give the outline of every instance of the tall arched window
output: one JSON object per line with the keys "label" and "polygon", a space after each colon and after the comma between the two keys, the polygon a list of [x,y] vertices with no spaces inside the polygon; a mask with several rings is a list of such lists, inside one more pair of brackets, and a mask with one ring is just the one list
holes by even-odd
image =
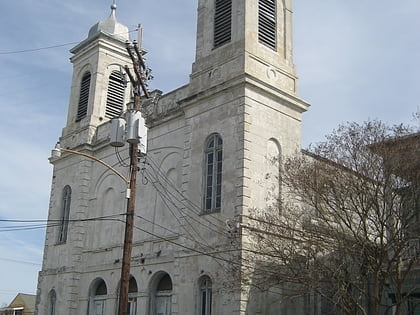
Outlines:
{"label": "tall arched window", "polygon": [[112,118],[120,115],[123,109],[125,90],[125,85],[124,78],[123,74],[119,71],[112,71],[112,72],[109,78],[108,86],[106,107],[105,116],[109,118]]}
{"label": "tall arched window", "polygon": [[259,42],[271,48],[272,49],[276,50],[276,43],[277,35],[276,33],[277,29],[276,6],[276,0],[259,0],[258,13],[259,11],[258,18],[258,38]]}
{"label": "tall arched window", "polygon": [[89,315],[105,315],[106,313],[106,309],[107,287],[104,280],[99,278],[92,283],[90,291],[89,306]]}
{"label": "tall arched window", "polygon": [[50,315],[54,315],[57,313],[55,312],[56,306],[56,293],[54,289],[52,289],[49,294],[48,299],[48,309],[47,314]]}
{"label": "tall arched window", "polygon": [[212,311],[212,283],[211,279],[207,276],[204,276],[200,278],[199,283],[199,315],[211,315]]}
{"label": "tall arched window", "polygon": [[204,184],[204,212],[212,212],[220,210],[221,206],[221,195],[222,173],[223,144],[222,138],[217,134],[212,134],[207,140],[205,146],[205,161]]}
{"label": "tall arched window", "polygon": [[159,276],[156,283],[152,290],[150,314],[153,315],[171,315],[172,299],[172,281],[170,277],[167,273],[164,273]]}
{"label": "tall arched window", "polygon": [[76,119],[77,122],[85,117],[86,117],[87,113],[89,97],[91,76],[90,72],[86,72],[83,76],[81,82],[80,93],[78,107]]}
{"label": "tall arched window", "polygon": [[59,228],[58,243],[65,243],[67,239],[67,234],[69,222],[69,218],[71,199],[71,195],[72,191],[70,186],[66,185],[63,190],[62,196],[61,209],[61,215]]}
{"label": "tall arched window", "polygon": [[215,4],[214,27],[214,48],[221,46],[226,43],[230,42],[231,38],[232,11],[232,0],[215,0]]}

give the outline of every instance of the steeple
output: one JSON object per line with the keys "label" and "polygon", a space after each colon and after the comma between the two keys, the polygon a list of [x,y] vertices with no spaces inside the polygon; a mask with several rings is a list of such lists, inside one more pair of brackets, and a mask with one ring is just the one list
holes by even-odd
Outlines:
{"label": "steeple", "polygon": [[83,144],[92,144],[97,134],[97,128],[113,117],[118,116],[124,109],[129,100],[129,95],[125,75],[121,69],[132,62],[126,50],[126,43],[129,39],[129,31],[128,27],[118,22],[116,16],[117,5],[113,0],[109,17],[98,22],[90,28],[87,38],[70,50],[72,54],[73,72],[72,86],[69,105],[67,124],[63,131],[62,142],[66,139],[72,139],[71,143],[66,144],[68,148]]}

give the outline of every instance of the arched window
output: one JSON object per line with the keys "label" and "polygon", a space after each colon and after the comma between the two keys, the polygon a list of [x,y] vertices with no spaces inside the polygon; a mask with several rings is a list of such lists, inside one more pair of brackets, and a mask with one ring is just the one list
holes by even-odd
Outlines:
{"label": "arched window", "polygon": [[152,290],[150,314],[153,315],[171,315],[172,293],[172,282],[170,277],[167,273],[163,273],[163,274],[159,276],[155,285]]}
{"label": "arched window", "polygon": [[204,212],[212,212],[220,210],[221,206],[221,195],[222,173],[223,144],[222,138],[217,134],[213,134],[207,139],[205,147],[205,161],[204,184]]}
{"label": "arched window", "polygon": [[127,307],[128,313],[130,315],[136,315],[137,313],[137,302],[138,288],[137,283],[134,277],[131,277],[129,283],[128,305],[128,309]]}
{"label": "arched window", "polygon": [[259,0],[258,15],[258,38],[259,42],[271,48],[272,49],[276,50],[276,40],[277,38],[276,34],[277,30],[276,5],[276,0]]}
{"label": "arched window", "polygon": [[104,280],[99,278],[95,280],[91,286],[90,292],[89,307],[89,315],[105,315],[106,313],[106,307],[107,287]]}
{"label": "arched window", "polygon": [[89,97],[90,87],[91,76],[90,72],[86,72],[83,76],[81,82],[80,94],[79,99],[76,121],[79,121],[85,117],[86,117],[87,113]]}
{"label": "arched window", "polygon": [[215,4],[214,27],[214,48],[221,46],[226,43],[230,42],[231,38],[232,11],[232,0],[215,0]]}
{"label": "arched window", "polygon": [[71,199],[71,187],[67,185],[67,186],[64,187],[62,195],[61,210],[61,215],[59,228],[58,243],[65,243],[67,239],[67,234],[69,222],[69,218]]}
{"label": "arched window", "polygon": [[108,86],[106,107],[105,116],[109,118],[112,118],[120,115],[123,109],[125,90],[125,85],[124,78],[123,74],[119,71],[113,71],[109,78]]}
{"label": "arched window", "polygon": [[55,312],[56,306],[56,293],[54,289],[52,289],[49,294],[48,297],[48,309],[47,314],[50,315],[54,315],[57,313]]}
{"label": "arched window", "polygon": [[[137,306],[138,288],[137,283],[134,277],[130,275],[129,285],[128,296],[127,315],[136,315],[137,313]],[[120,282],[118,293],[118,297],[120,297],[120,288],[121,284]],[[119,305],[119,301],[118,300],[117,305]]]}
{"label": "arched window", "polygon": [[199,283],[199,315],[211,315],[212,311],[212,284],[211,280],[208,276],[204,276],[200,278]]}

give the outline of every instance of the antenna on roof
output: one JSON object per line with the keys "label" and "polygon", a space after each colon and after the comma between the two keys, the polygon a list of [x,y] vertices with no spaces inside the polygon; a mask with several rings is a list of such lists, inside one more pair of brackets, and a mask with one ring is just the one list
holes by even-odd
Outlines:
{"label": "antenna on roof", "polygon": [[141,50],[142,46],[142,25],[140,24],[139,23],[137,29],[138,35],[137,42],[139,47],[140,47]]}

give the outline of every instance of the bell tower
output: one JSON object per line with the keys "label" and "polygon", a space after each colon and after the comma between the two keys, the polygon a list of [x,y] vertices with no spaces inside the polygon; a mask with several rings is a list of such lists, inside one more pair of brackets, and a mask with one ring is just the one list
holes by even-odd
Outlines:
{"label": "bell tower", "polygon": [[126,79],[121,67],[131,62],[126,50],[126,43],[129,39],[129,31],[127,27],[116,20],[116,3],[111,5],[111,13],[108,18],[97,23],[89,30],[88,37],[69,51],[74,55],[70,58],[73,65],[73,74],[66,128],[63,129],[61,141],[66,146],[74,147],[85,143],[91,144],[95,136],[97,127],[113,117],[117,116],[122,112],[130,97]]}
{"label": "bell tower", "polygon": [[236,1],[228,0],[199,0],[196,48],[196,56],[192,71],[191,79],[197,83],[206,81],[210,78],[210,84],[232,79],[245,74],[292,95],[297,95],[297,79],[293,62],[292,23],[292,17],[291,0],[240,0]]}

